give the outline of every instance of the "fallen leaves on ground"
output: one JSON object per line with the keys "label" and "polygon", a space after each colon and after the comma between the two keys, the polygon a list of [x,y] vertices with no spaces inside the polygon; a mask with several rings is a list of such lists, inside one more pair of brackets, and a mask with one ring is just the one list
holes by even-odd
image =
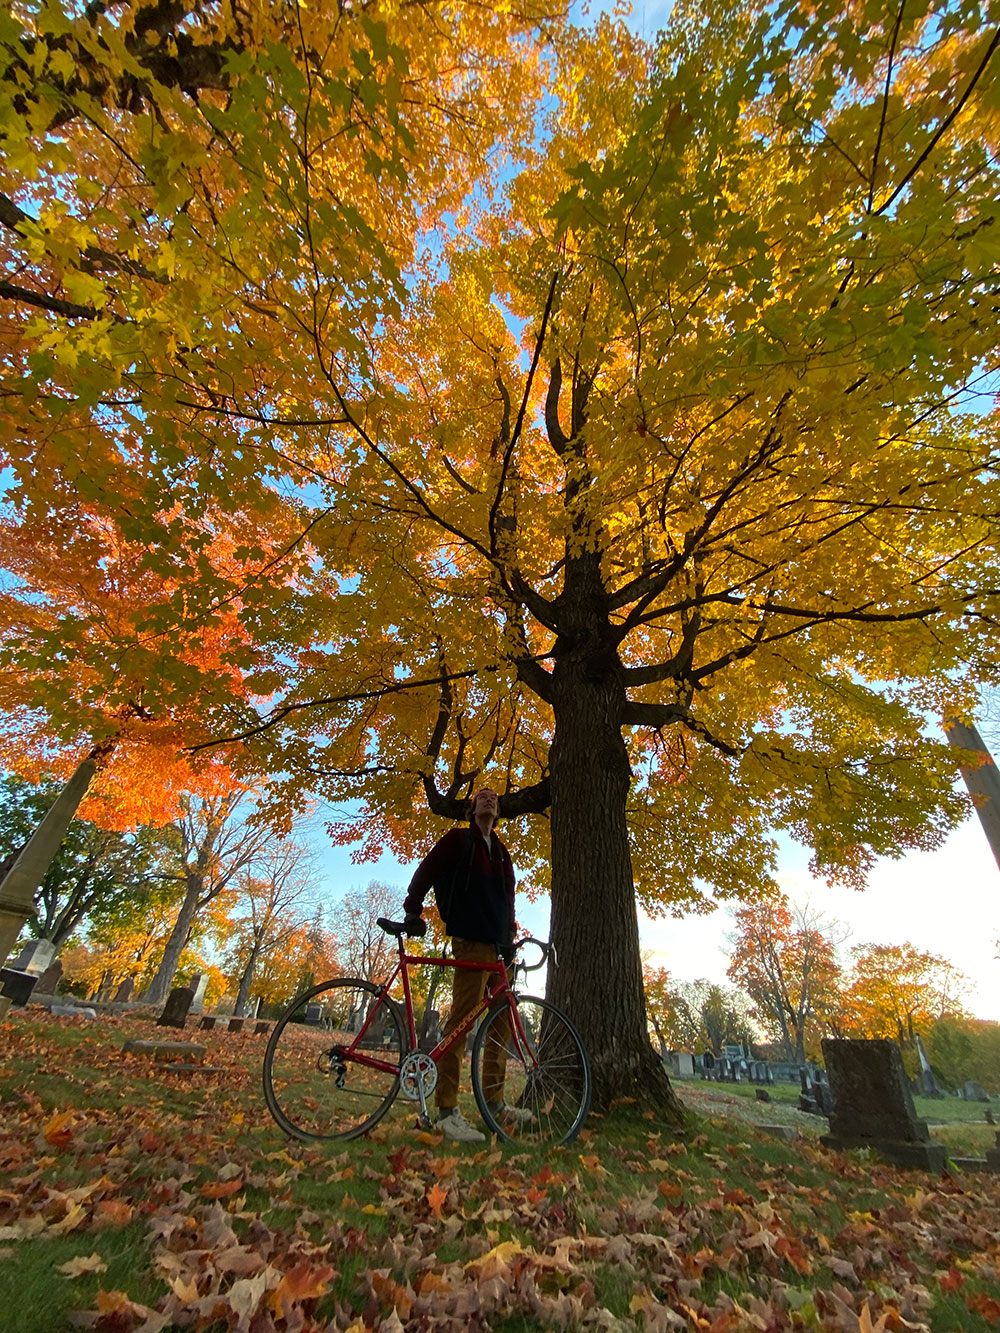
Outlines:
{"label": "fallen leaves on ground", "polygon": [[[166,1086],[116,1059],[126,1024],[108,1020],[99,1033],[74,1021],[33,1020],[30,1015],[4,1027],[10,1071],[0,1143],[0,1239],[23,1264],[49,1239],[79,1244],[79,1253],[56,1266],[71,1322],[45,1324],[48,1333],[72,1326],[102,1333],[168,1333],[175,1328],[233,1333],[403,1333],[409,1330],[489,1331],[511,1319],[517,1329],[732,1333],[822,1328],[850,1333],[906,1333],[1000,1322],[1000,1181],[968,1173],[942,1180],[828,1153],[810,1140],[779,1144],[718,1121],[678,1142],[647,1119],[593,1121],[585,1143],[543,1153],[496,1145],[443,1152],[441,1135],[419,1131],[405,1102],[367,1140],[317,1147],[284,1142],[262,1109],[258,1089],[262,1041],[213,1033],[212,1062],[224,1071],[210,1085]],[[114,1266],[123,1241],[132,1257],[131,1275]],[[958,1302],[970,1323],[940,1322]]]}

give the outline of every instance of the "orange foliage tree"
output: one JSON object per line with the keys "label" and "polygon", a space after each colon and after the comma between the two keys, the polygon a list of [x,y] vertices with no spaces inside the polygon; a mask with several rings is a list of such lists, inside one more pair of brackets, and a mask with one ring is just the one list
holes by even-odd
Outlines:
{"label": "orange foliage tree", "polygon": [[[227,965],[233,984],[236,1017],[244,1015],[252,990],[261,995],[260,987],[255,984],[261,963],[271,955],[292,955],[301,948],[308,924],[303,907],[315,888],[315,869],[308,849],[287,839],[269,841],[253,855],[253,863],[240,874],[237,883],[239,895],[237,914],[229,923],[226,931]],[[275,977],[271,972],[267,989],[273,994]]]}
{"label": "orange foliage tree", "polygon": [[904,1047],[913,1045],[917,1036],[926,1034],[935,1021],[948,1015],[962,1015],[962,999],[970,985],[958,968],[945,959],[905,943],[899,945],[863,944],[852,950],[853,964],[843,996],[841,1025],[844,1035],[894,1038]]}
{"label": "orange foliage tree", "polygon": [[728,976],[748,993],[760,1019],[779,1041],[783,1058],[800,1062],[818,1055],[820,1035],[829,1030],[832,1015],[839,1009],[843,974],[836,955],[836,942],[823,931],[823,919],[808,911],[793,912],[786,901],[774,898],[737,911]]}

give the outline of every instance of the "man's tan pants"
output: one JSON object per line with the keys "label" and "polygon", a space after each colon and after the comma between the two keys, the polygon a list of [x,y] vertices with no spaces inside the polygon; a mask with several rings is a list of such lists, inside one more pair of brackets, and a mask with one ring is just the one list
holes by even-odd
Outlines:
{"label": "man's tan pants", "polygon": [[[483,1056],[483,1089],[488,1103],[495,1104],[502,1103],[510,1020],[505,1017],[493,1023]],[[454,968],[451,1011],[443,1035],[448,1036],[482,999],[491,972]],[[439,1060],[436,1104],[440,1113],[457,1107],[461,1065],[466,1042],[460,1041]],[[495,945],[453,937],[451,941],[453,958],[462,961],[492,963],[498,959]]]}

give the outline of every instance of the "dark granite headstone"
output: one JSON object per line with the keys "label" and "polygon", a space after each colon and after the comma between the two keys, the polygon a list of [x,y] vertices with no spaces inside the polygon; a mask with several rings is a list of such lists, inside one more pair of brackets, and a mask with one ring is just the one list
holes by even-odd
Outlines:
{"label": "dark granite headstone", "polygon": [[184,1028],[193,997],[193,993],[189,987],[182,987],[171,990],[161,1015],[157,1021],[157,1025],[169,1026],[182,1029]]}
{"label": "dark granite headstone", "polygon": [[119,984],[114,996],[114,1001],[118,1003],[127,1003],[131,1001],[134,985],[134,978],[128,977]]}
{"label": "dark granite headstone", "polygon": [[254,1035],[262,1035],[267,1033],[270,1028],[270,1023],[266,1021],[256,1021],[254,1029]]}
{"label": "dark granite headstone", "polygon": [[17,1007],[26,1005],[37,982],[37,976],[14,968],[1,968],[0,973],[0,994],[10,999],[12,1006]]}
{"label": "dark granite headstone", "polygon": [[210,1030],[214,1029],[216,1022],[216,1016],[205,1015],[200,1019],[199,1028],[203,1030]]}
{"label": "dark granite headstone", "polygon": [[244,1024],[244,1019],[241,1017],[230,1017],[228,1025],[228,1030],[235,1033],[242,1031]]}
{"label": "dark granite headstone", "polygon": [[926,1123],[917,1117],[899,1049],[895,1042],[887,1039],[828,1039],[821,1042],[832,1098],[829,1133],[820,1139],[825,1146],[836,1149],[871,1148],[895,1165],[941,1171],[945,1162],[945,1147],[931,1141]]}

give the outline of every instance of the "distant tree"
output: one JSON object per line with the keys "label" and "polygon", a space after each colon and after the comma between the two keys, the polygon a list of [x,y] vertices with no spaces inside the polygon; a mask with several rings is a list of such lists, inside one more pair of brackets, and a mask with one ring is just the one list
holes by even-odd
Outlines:
{"label": "distant tree", "polygon": [[[90,822],[80,819],[73,821],[35,896],[36,917],[27,923],[27,934],[51,940],[59,950],[95,909],[112,906],[116,901],[133,900],[148,891],[147,877],[164,842],[159,831],[144,826],[129,834],[106,830]],[[63,785],[49,777],[33,783],[9,773],[0,780],[0,879],[9,869]]]}
{"label": "distant tree", "polygon": [[648,1023],[662,1053],[672,1049],[686,1049],[695,1052],[709,1050],[716,1056],[721,1055],[724,1046],[754,1042],[757,1036],[752,1020],[748,998],[738,990],[704,980],[674,983],[666,969],[652,969],[647,967],[644,972]]}
{"label": "distant tree", "polygon": [[925,1050],[938,1081],[945,1087],[955,1088],[974,1076],[972,1072],[975,1058],[974,1048],[975,1044],[972,1020],[956,1015],[950,1015],[935,1020],[923,1036]]}
{"label": "distant tree", "polygon": [[945,959],[917,949],[908,942],[899,945],[865,944],[854,948],[852,970],[844,998],[844,1027],[851,1035],[895,1038],[902,1046],[912,1046],[918,1033],[928,1032],[935,1020],[964,1013],[961,998],[968,991],[969,983],[959,969]]}
{"label": "distant tree", "polygon": [[377,918],[398,915],[402,896],[398,887],[373,880],[363,889],[356,889],[346,894],[334,913],[334,927],[337,937],[341,962],[345,973],[371,981],[383,980],[390,972],[395,951],[394,941],[376,925]]}
{"label": "distant tree", "polygon": [[271,829],[248,822],[250,792],[244,787],[225,784],[212,794],[182,797],[182,814],[171,825],[178,839],[173,864],[160,871],[159,876],[182,887],[180,904],[158,968],[142,997],[150,1003],[158,1003],[166,998],[178,968],[183,950],[191,938],[198,915],[234,882],[237,876],[261,854],[268,841],[277,836]]}
{"label": "distant tree", "polygon": [[681,1044],[675,1041],[679,1025],[678,1011],[681,1001],[675,982],[666,968],[654,968],[647,963],[642,967],[647,1019],[652,1036],[662,1055]]}
{"label": "distant tree", "polygon": [[318,903],[311,922],[301,937],[297,938],[296,967],[294,971],[294,983],[285,993],[285,998],[302,993],[322,981],[351,971],[342,967],[336,935],[325,926],[326,913],[323,905]]}
{"label": "distant tree", "polygon": [[306,847],[287,839],[266,846],[252,865],[241,874],[238,881],[240,915],[231,922],[231,942],[228,958],[230,972],[236,987],[235,1015],[241,1016],[245,1013],[261,959],[286,949],[294,938],[306,935],[308,922],[302,910],[307,897],[315,887],[315,859]]}
{"label": "distant tree", "polygon": [[130,977],[134,982],[136,995],[152,979],[176,915],[179,887],[174,881],[153,880],[140,896],[103,905],[91,915],[84,945],[73,961],[74,976],[89,995],[110,991]]}
{"label": "distant tree", "polygon": [[727,975],[750,996],[761,1022],[775,1035],[785,1059],[805,1062],[808,1047],[815,1045],[827,1014],[838,1007],[841,987],[841,969],[836,956],[836,942],[824,931],[822,918],[807,909],[795,912],[784,898],[774,898],[735,912],[736,930],[731,937],[732,953]]}

